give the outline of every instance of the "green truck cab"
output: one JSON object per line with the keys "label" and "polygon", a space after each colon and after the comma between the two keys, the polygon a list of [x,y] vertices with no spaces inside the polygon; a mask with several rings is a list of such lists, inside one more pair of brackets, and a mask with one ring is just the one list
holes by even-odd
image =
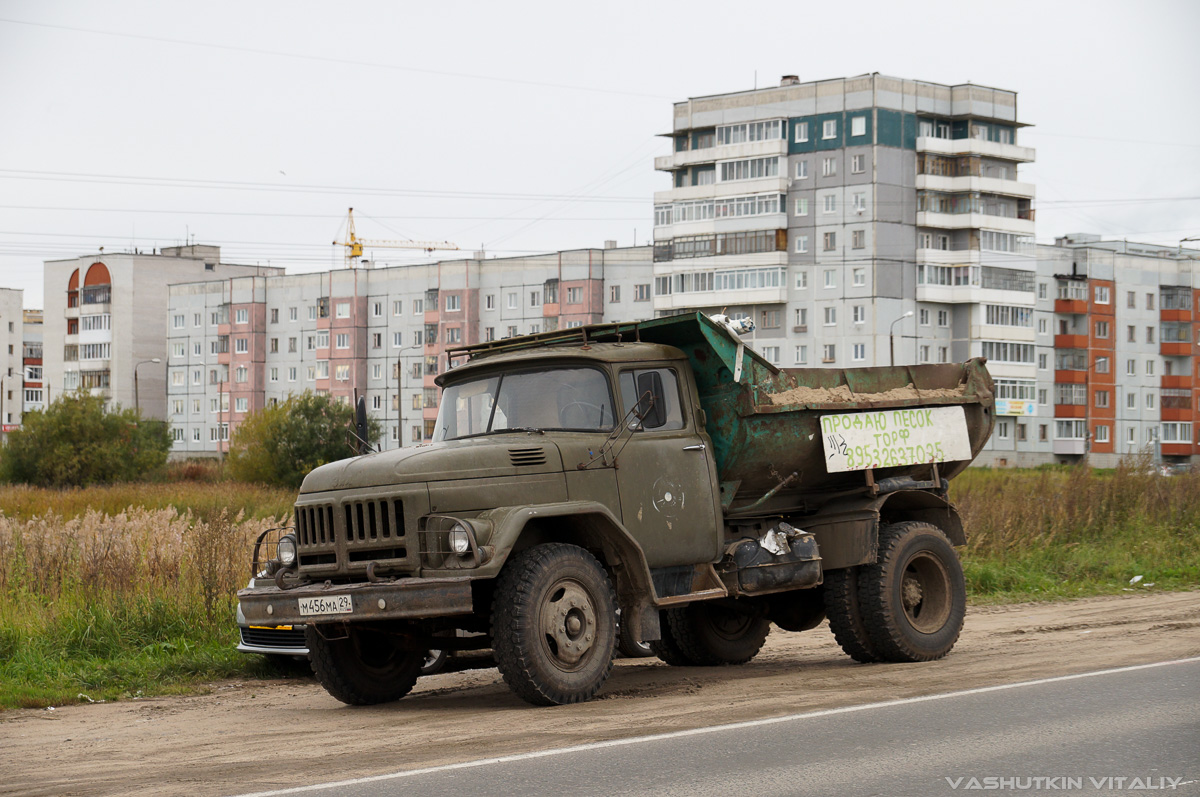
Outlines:
{"label": "green truck cab", "polygon": [[892,368],[779,370],[761,358],[723,322],[697,314],[636,323],[600,325],[480,344],[449,352],[456,365],[438,379],[443,391],[433,444],[350,458],[317,468],[306,477],[295,506],[295,523],[266,567],[273,579],[237,593],[245,616],[253,625],[305,624],[313,670],[332,696],[355,705],[402,698],[416,682],[424,651],[460,631],[493,648],[504,681],[523,699],[543,706],[591,699],[610,673],[618,631],[645,642],[669,665],[741,664],[758,653],[772,625],[791,632],[812,629],[827,616],[841,648],[858,661],[921,661],[943,657],[956,642],[966,608],[962,572],[953,546],[966,543],[961,521],[946,499],[946,482],[970,463],[992,431],[993,389],[984,362]]}

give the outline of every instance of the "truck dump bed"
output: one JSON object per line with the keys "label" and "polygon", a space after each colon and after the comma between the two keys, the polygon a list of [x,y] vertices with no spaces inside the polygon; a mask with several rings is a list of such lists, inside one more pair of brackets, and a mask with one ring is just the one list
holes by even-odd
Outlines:
{"label": "truck dump bed", "polygon": [[595,341],[650,342],[674,346],[686,353],[695,374],[708,434],[712,437],[725,506],[734,510],[760,499],[794,473],[798,476],[777,490],[778,497],[818,496],[863,486],[868,469],[876,481],[894,477],[928,480],[932,474],[931,463],[937,463],[941,479],[951,478],[968,466],[985,444],[993,428],[994,385],[982,358],[954,364],[839,369],[835,368],[778,369],[751,349],[749,335],[740,339],[701,312],[635,323],[591,326],[467,347],[451,353],[476,355],[491,351]]}

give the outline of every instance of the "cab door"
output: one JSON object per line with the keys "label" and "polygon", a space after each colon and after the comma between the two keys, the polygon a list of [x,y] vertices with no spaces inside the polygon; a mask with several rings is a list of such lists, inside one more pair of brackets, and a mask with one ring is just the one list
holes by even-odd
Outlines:
{"label": "cab door", "polygon": [[[722,532],[715,463],[708,436],[696,424],[697,403],[690,384],[675,366],[629,367],[618,372],[618,386],[627,423],[640,424],[617,456],[617,480],[623,524],[642,545],[650,568],[710,562],[718,558]],[[628,412],[653,391],[660,391],[650,412],[642,404],[643,423]]]}

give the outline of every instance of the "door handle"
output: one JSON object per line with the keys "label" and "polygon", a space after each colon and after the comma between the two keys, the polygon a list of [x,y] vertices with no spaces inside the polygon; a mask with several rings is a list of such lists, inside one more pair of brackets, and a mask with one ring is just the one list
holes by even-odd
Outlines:
{"label": "door handle", "polygon": [[705,444],[699,444],[697,445],[690,445],[683,448],[684,451],[702,451],[706,450]]}

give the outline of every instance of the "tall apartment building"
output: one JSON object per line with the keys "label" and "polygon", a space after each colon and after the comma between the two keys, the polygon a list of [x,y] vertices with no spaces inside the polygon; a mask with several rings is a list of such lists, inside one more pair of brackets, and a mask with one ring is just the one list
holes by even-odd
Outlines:
{"label": "tall apartment building", "polygon": [[190,245],[166,248],[150,255],[138,252],[106,253],[44,262],[44,280],[43,371],[45,390],[71,392],[81,388],[128,409],[138,404],[145,416],[164,419],[167,411],[165,386],[167,353],[168,287],[172,283],[203,279],[214,280],[249,275],[282,274],[281,268],[226,264],[221,262],[219,246]]}
{"label": "tall apartment building", "polygon": [[22,364],[24,327],[23,316],[23,291],[19,289],[0,288],[0,441],[3,434],[19,427],[21,423],[24,385]]}
{"label": "tall apartment building", "polygon": [[48,400],[43,383],[43,323],[44,315],[42,310],[26,309],[23,313],[24,332],[22,336],[23,346],[22,363],[24,380],[23,401],[23,412],[27,412],[44,409]]}
{"label": "tall apartment building", "polygon": [[1200,313],[1199,250],[1102,240],[1094,235],[1074,234],[1058,238],[1053,246],[1038,246],[1037,302],[1033,327],[1036,343],[1037,393],[1033,417],[1000,420],[980,464],[1033,465],[1048,462],[1076,462],[1086,454],[1093,465],[1112,466],[1124,455],[1144,453],[1166,463],[1188,464],[1200,453],[1196,433],[1200,426],[1200,347]]}
{"label": "tall apartment building", "polygon": [[460,345],[599,322],[651,318],[651,249],[616,247],[511,258],[475,258],[389,268],[358,268],[292,276],[240,277],[175,284],[170,288],[167,336],[167,418],[172,428],[175,456],[214,455],[226,451],[231,434],[248,413],[309,389],[347,403],[363,395],[369,413],[383,424],[385,448],[430,439],[439,404],[435,377],[447,368],[446,350]]}
{"label": "tall apartment building", "polygon": [[952,86],[873,75],[805,83],[786,75],[778,87],[688,99],[674,105],[671,154],[657,159],[654,167],[670,175],[671,187],[655,194],[653,307],[658,315],[698,309],[754,318],[756,347],[776,365],[848,367],[959,361],[985,355],[997,380],[1001,414],[1030,412],[1037,384],[1031,318],[1035,306],[1034,185],[1018,180],[1020,165],[1034,160],[1034,150],[1018,145],[1019,122],[1015,92],[970,85]]}

